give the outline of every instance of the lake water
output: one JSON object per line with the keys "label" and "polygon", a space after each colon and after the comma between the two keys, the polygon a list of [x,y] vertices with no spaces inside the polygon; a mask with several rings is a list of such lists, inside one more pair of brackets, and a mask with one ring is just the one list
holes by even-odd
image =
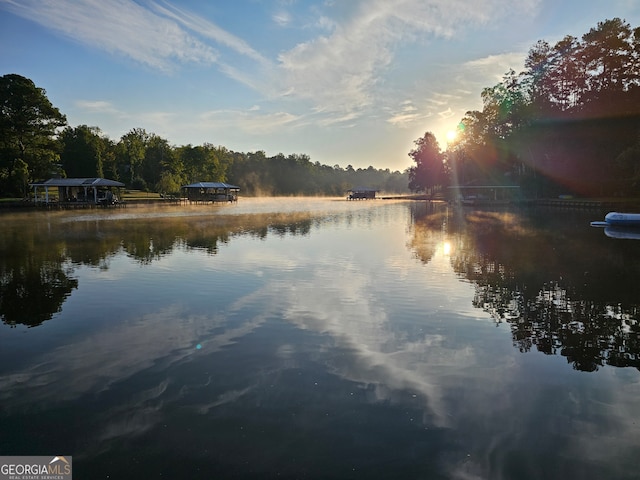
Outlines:
{"label": "lake water", "polygon": [[637,479],[640,473],[640,240],[612,238],[588,223],[607,213],[549,209],[477,211],[421,202],[379,200],[350,202],[340,199],[242,199],[235,205],[2,213],[0,275],[0,455],[71,455],[77,479],[266,479]]}

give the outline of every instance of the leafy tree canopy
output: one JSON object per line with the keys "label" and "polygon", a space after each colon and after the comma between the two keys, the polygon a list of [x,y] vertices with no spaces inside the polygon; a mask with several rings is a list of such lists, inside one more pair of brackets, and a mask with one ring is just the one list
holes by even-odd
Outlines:
{"label": "leafy tree canopy", "polygon": [[510,70],[497,85],[484,89],[482,93],[483,110],[465,113],[456,142],[449,144],[446,154],[461,183],[487,182],[522,185],[525,196],[549,196],[567,193],[595,196],[630,194],[638,185],[638,168],[637,139],[640,132],[640,28],[633,29],[625,20],[615,18],[601,22],[580,38],[567,35],[554,45],[540,39],[530,50],[521,73]]}
{"label": "leafy tree canopy", "polygon": [[[3,191],[24,195],[27,188],[26,181],[36,178],[50,176],[58,170],[58,146],[56,139],[57,130],[66,125],[66,118],[48,99],[44,89],[36,87],[33,81],[17,74],[8,74],[0,77],[0,183]],[[24,178],[22,165],[27,165],[29,178]]]}
{"label": "leafy tree canopy", "polygon": [[437,141],[435,136],[430,132],[426,132],[423,136],[414,142],[415,148],[410,151],[409,155],[414,161],[416,165],[409,168],[409,190],[416,192],[424,192],[430,190],[433,194],[433,187],[442,185],[445,179],[445,169],[444,156]]}

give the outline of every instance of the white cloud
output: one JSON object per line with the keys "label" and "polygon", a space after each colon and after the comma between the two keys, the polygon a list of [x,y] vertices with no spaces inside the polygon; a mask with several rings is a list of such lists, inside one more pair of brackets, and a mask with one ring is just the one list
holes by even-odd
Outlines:
{"label": "white cloud", "polygon": [[419,109],[410,101],[406,101],[402,103],[399,111],[393,112],[387,120],[388,123],[402,128],[406,128],[426,119],[430,114]]}
{"label": "white cloud", "polygon": [[[166,2],[139,4],[129,0],[115,0],[108,2],[97,0],[28,0],[22,1],[0,0],[14,13],[34,21],[87,45],[130,58],[145,65],[164,71],[171,71],[183,64],[215,65],[225,75],[250,88],[274,98],[286,91],[291,98],[309,103],[312,110],[336,115],[333,119],[323,118],[324,124],[333,124],[354,119],[379,102],[377,88],[385,83],[387,70],[393,64],[395,49],[402,45],[438,38],[449,38],[465,27],[499,20],[501,16],[516,9],[528,11],[536,2],[514,6],[504,0],[482,0],[470,8],[464,0],[371,0],[352,3],[348,6],[325,4],[323,9],[315,5],[316,27],[330,33],[308,39],[281,53],[275,63],[264,57],[245,40],[234,35],[209,20]],[[496,76],[495,69],[502,73],[513,64],[511,55],[489,57],[468,63],[466,67],[482,77]],[[282,7],[272,18],[281,25],[292,23],[292,15]],[[390,123],[399,125],[414,117],[394,116]],[[255,62],[243,65],[235,54]],[[224,60],[220,48],[232,50]],[[336,13],[339,6],[339,15],[332,19],[331,13]]]}
{"label": "white cloud", "polygon": [[[290,91],[299,99],[306,99],[318,108],[341,115],[347,112],[352,114],[349,118],[363,114],[367,108],[378,103],[376,88],[385,82],[385,74],[394,61],[394,52],[400,45],[437,38],[449,38],[464,28],[499,20],[507,12],[513,13],[516,8],[528,12],[537,1],[514,6],[503,0],[485,0],[477,3],[470,9],[467,1],[435,0],[377,0],[358,3],[349,17],[338,20],[323,19],[323,24],[332,25],[331,34],[310,39],[279,55],[280,87]],[[419,116],[393,116],[389,122],[401,126],[408,120],[417,120]],[[469,64],[477,70],[481,64]],[[507,60],[507,55],[493,60]],[[485,69],[489,71],[489,64],[485,64]]]}
{"label": "white cloud", "polygon": [[441,118],[446,119],[451,117],[455,114],[454,113],[450,107],[440,112],[438,112],[438,116]]}
{"label": "white cloud", "polygon": [[273,21],[278,25],[281,26],[287,26],[292,20],[291,16],[288,12],[284,11],[280,11],[278,12],[272,16]]}
{"label": "white cloud", "polygon": [[460,71],[461,78],[474,78],[474,83],[479,83],[485,86],[492,86],[501,81],[503,77],[510,69],[514,69],[516,72],[521,71],[524,67],[524,61],[526,57],[526,52],[510,52],[497,55],[491,55],[467,62],[462,67]]}
{"label": "white cloud", "polygon": [[79,100],[75,102],[75,103],[78,108],[85,111],[94,113],[117,114],[123,113],[117,109],[111,102],[100,100]]}
{"label": "white cloud", "polygon": [[169,112],[155,111],[157,112],[149,112],[143,113],[137,116],[137,120],[138,120],[144,125],[148,124],[163,125],[169,125],[172,120],[176,117],[176,114]]}
{"label": "white cloud", "polygon": [[204,37],[230,48],[235,52],[253,59],[261,63],[268,64],[269,62],[246,42],[242,39],[228,32],[212,22],[193,14],[166,3],[166,8],[156,4],[152,4],[153,8],[167,17],[176,21],[190,30],[196,32]]}
{"label": "white cloud", "polygon": [[335,28],[336,24],[337,23],[328,17],[323,15],[320,15],[318,19],[317,18],[316,26],[322,30],[331,31]]}
{"label": "white cloud", "polygon": [[203,114],[199,117],[199,123],[210,129],[221,128],[235,130],[241,130],[250,133],[260,135],[274,132],[286,126],[296,126],[301,119],[300,117],[284,112],[276,112],[268,114],[258,114],[256,110],[252,108],[248,111],[230,110],[219,110],[207,112]]}
{"label": "white cloud", "polygon": [[213,48],[203,43],[179,27],[174,21],[154,14],[137,3],[127,0],[113,0],[106,2],[99,0],[26,0],[19,2],[4,0],[5,4],[13,13],[36,22],[84,44],[115,54],[123,55],[143,64],[164,71],[169,71],[175,68],[174,63],[187,63],[191,62],[209,64],[215,63],[218,55]]}

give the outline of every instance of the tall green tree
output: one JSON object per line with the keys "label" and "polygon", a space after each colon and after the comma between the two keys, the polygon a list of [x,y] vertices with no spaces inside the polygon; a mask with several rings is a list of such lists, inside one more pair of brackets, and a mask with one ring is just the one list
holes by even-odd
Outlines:
{"label": "tall green tree", "polygon": [[584,56],[581,51],[581,45],[575,37],[569,35],[565,37],[555,45],[552,54],[555,65],[548,80],[551,84],[551,94],[552,98],[559,110],[564,111],[578,107],[584,104],[587,91],[588,69],[585,65],[584,60]]}
{"label": "tall green tree", "polygon": [[199,146],[186,145],[179,148],[177,153],[181,162],[184,167],[185,177],[188,182],[206,181],[209,182],[225,182],[228,164],[226,160],[228,152],[224,147],[217,147],[208,143]]}
{"label": "tall green tree", "polygon": [[103,148],[102,153],[102,165],[104,177],[115,180],[120,180],[120,173],[118,169],[116,143],[107,136],[101,136]]}
{"label": "tall green tree", "polygon": [[409,153],[416,165],[409,168],[409,190],[416,192],[429,192],[433,194],[436,187],[444,185],[446,181],[445,157],[441,150],[436,138],[431,132],[426,132],[423,136],[414,142],[415,146]]}
{"label": "tall green tree", "polygon": [[90,127],[86,125],[81,125],[74,128],[70,127],[65,128],[61,134],[60,139],[62,147],[60,157],[62,166],[65,172],[68,177],[104,177],[104,160],[109,157],[110,141],[103,136],[101,130],[97,127]]}
{"label": "tall green tree", "polygon": [[116,156],[121,179],[131,187],[146,189],[147,185],[142,176],[142,167],[145,157],[149,136],[145,129],[139,128],[135,128],[122,136],[116,147]]}
{"label": "tall green tree", "polygon": [[630,68],[634,62],[633,56],[632,31],[630,25],[618,18],[597,23],[597,27],[592,29],[582,37],[583,43],[581,52],[586,69],[589,73],[587,87],[590,92],[613,92],[626,90],[631,83],[637,79],[637,64],[635,69]]}
{"label": "tall green tree", "polygon": [[529,51],[524,63],[525,69],[522,80],[523,85],[528,92],[528,97],[531,107],[532,117],[537,118],[543,116],[545,112],[549,110],[549,86],[546,81],[549,72],[552,67],[552,48],[550,44],[543,40],[539,40]]}
{"label": "tall green tree", "polygon": [[486,133],[490,135],[494,138],[504,139],[523,125],[526,121],[527,94],[519,81],[519,79],[514,70],[511,69],[503,78],[502,82],[493,87],[485,88],[481,95],[483,102],[483,115],[485,120],[490,127]]}
{"label": "tall green tree", "polygon": [[173,155],[173,150],[168,141],[157,135],[151,133],[147,140],[144,157],[139,174],[148,186],[155,188],[161,178],[164,166],[171,163],[171,158]]}
{"label": "tall green tree", "polygon": [[66,117],[48,100],[45,90],[36,86],[33,81],[17,74],[8,74],[0,77],[0,189],[4,194],[19,195],[26,194],[28,182],[50,176],[59,172],[58,159],[58,145],[56,139],[57,130],[66,125]]}

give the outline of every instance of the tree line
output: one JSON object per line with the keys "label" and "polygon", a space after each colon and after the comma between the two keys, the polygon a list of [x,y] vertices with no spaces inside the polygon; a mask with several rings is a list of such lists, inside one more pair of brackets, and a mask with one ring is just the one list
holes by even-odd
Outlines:
{"label": "tree line", "polygon": [[238,186],[245,195],[315,195],[342,196],[350,189],[361,185],[387,192],[398,193],[407,192],[408,173],[383,169],[330,166],[311,161],[308,155],[298,154],[267,156],[264,151],[241,153],[211,144],[174,146],[166,139],[140,128],[134,128],[115,141],[104,134],[99,127],[83,125],[73,127],[68,125],[66,118],[48,99],[45,90],[36,86],[33,81],[17,74],[0,76],[0,195],[7,197],[23,197],[29,194],[29,183],[54,177],[102,177],[122,181],[127,188],[171,194],[178,193],[182,185],[202,181],[231,183]]}
{"label": "tree line", "polygon": [[524,194],[530,197],[552,196],[565,193],[593,196],[636,196],[640,185],[640,28],[633,28],[624,20],[615,18],[598,23],[580,38],[566,36],[553,46],[542,39],[529,49],[522,72],[508,71],[497,85],[483,89],[481,96],[483,104],[482,111],[468,111],[459,123],[456,137],[443,153],[434,135],[429,132],[415,142],[415,147],[409,154],[416,163],[409,171],[411,189],[415,191],[431,190],[446,185],[520,185]]}

